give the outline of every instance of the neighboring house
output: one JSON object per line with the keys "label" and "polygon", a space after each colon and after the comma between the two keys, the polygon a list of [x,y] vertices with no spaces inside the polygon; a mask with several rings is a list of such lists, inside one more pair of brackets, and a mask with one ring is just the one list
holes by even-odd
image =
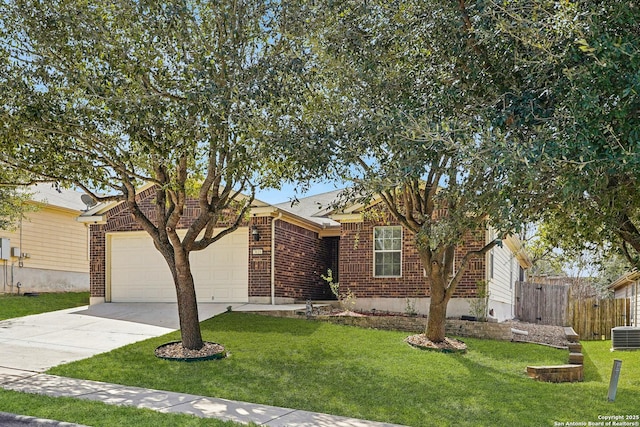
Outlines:
{"label": "neighboring house", "polygon": [[[427,311],[428,286],[410,234],[380,210],[381,203],[370,206],[353,206],[339,213],[327,208],[340,192],[336,191],[301,199],[296,204],[284,203],[272,206],[256,200],[247,221],[237,230],[203,251],[192,253],[191,258],[198,300],[202,302],[245,302],[275,304],[332,298],[329,287],[321,276],[331,269],[334,279],[355,292],[358,309],[403,312],[409,303],[422,313]],[[107,301],[175,301],[175,290],[165,261],[154,247],[151,239],[138,225],[122,204],[110,204],[96,207],[78,218],[91,226],[91,286],[92,304]],[[523,269],[529,266],[528,259],[517,239],[508,237],[503,248],[497,247],[484,257],[473,261],[450,306],[450,316],[469,315],[469,300],[473,299],[478,281],[488,281],[490,291],[489,308],[496,319],[503,320],[514,317],[514,282],[523,279]],[[142,207],[150,210],[155,191],[148,186],[137,194]],[[468,246],[481,247],[491,237],[483,232],[468,238]],[[374,248],[374,238],[390,242],[393,249],[384,253]],[[196,204],[184,212],[196,212]]]}
{"label": "neighboring house", "polygon": [[640,325],[640,298],[639,294],[640,288],[640,271],[634,270],[624,274],[613,282],[608,288],[610,290],[614,292],[614,299],[630,299],[630,321],[628,324],[636,327]]}
{"label": "neighboring house", "polygon": [[87,226],[77,222],[77,217],[86,207],[81,198],[82,193],[70,190],[57,189],[48,183],[29,187],[26,191],[31,194],[31,201],[25,202],[35,205],[33,210],[26,208],[23,219],[17,223],[14,230],[0,230],[0,237],[9,250],[4,252],[0,264],[2,271],[2,291],[8,293],[17,293],[19,283],[21,292],[45,292],[89,290],[89,258],[88,243],[89,231]]}

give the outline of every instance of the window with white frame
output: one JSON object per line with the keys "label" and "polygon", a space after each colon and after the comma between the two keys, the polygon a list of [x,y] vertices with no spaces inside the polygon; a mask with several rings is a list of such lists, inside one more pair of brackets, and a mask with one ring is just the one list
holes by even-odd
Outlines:
{"label": "window with white frame", "polygon": [[401,276],[402,253],[402,226],[384,226],[384,227],[374,227],[374,277],[397,277]]}

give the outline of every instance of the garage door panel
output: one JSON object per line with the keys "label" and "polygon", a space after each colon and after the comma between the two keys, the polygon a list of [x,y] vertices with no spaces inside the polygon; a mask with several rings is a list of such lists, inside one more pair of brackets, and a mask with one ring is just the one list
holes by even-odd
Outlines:
{"label": "garage door panel", "polygon": [[141,233],[123,233],[112,236],[110,245],[111,257],[111,300],[115,302],[148,302],[175,301],[175,290],[169,269],[161,254],[156,250],[150,237]]}
{"label": "garage door panel", "polygon": [[[168,267],[162,255],[156,250],[150,237],[145,233],[135,232],[131,233],[113,233],[110,237],[110,272],[111,300],[115,302],[175,302],[176,298],[174,284]],[[248,228],[241,228],[211,245],[203,251],[192,252],[190,260],[196,288],[196,294],[199,302],[248,302]]]}
{"label": "garage door panel", "polygon": [[163,289],[158,289],[156,293],[150,298],[149,293],[149,287],[141,286],[131,286],[126,288],[126,293],[121,293],[118,299],[113,300],[116,302],[175,302],[176,298],[175,289],[172,284],[170,290],[167,286]]}

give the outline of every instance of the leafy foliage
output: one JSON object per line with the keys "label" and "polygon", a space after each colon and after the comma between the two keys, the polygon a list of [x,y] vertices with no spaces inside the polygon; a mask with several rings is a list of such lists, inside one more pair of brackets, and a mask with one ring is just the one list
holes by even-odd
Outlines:
{"label": "leafy foliage", "polygon": [[329,269],[326,276],[321,274],[322,279],[327,282],[333,295],[338,299],[340,306],[343,311],[351,311],[355,308],[356,300],[356,296],[347,285],[345,290],[341,290],[339,282],[334,282],[333,274],[331,269]]}
{"label": "leafy foliage", "polygon": [[485,281],[479,281],[477,284],[476,298],[470,302],[470,310],[472,315],[479,321],[486,321],[488,313],[488,301],[490,294],[488,287],[488,283]]}
{"label": "leafy foliage", "polygon": [[[492,2],[447,2],[405,0],[391,3],[382,1],[325,3],[305,2],[299,9],[301,37],[307,41],[315,78],[324,81],[314,101],[327,105],[321,110],[325,123],[311,119],[306,123],[327,140],[337,175],[352,184],[351,191],[344,193],[348,199],[367,202],[375,198],[381,199],[394,217],[413,233],[430,285],[431,309],[428,334],[435,342],[443,339],[446,307],[471,258],[484,255],[507,233],[517,231],[526,214],[530,196],[514,178],[520,176],[517,170],[527,167],[516,148],[521,140],[529,141],[552,106],[551,99],[545,93],[545,79],[539,74],[548,71],[561,73],[554,61],[528,64],[522,56],[562,51],[569,30],[560,27],[549,31],[548,21],[557,17],[571,17],[572,5],[541,1],[530,7],[520,1],[497,5]],[[496,231],[495,238],[482,248],[468,252],[452,277],[455,250],[467,233],[485,230],[490,224]],[[514,12],[524,18],[510,27]],[[540,45],[539,37],[552,35],[544,45]],[[314,147],[303,146],[304,153],[313,152]]]}
{"label": "leafy foliage", "polygon": [[[640,18],[640,10],[634,2],[624,1],[584,2],[577,4],[576,18],[572,23],[574,38],[568,40],[567,49],[553,57],[562,73],[551,76],[545,84],[554,100],[552,114],[547,115],[538,133],[538,139],[525,146],[523,156],[534,166],[525,179],[535,184],[536,191],[547,196],[541,199],[543,205],[539,211],[555,232],[557,245],[574,252],[609,242],[617,243],[630,262],[638,266],[640,249],[640,233],[637,228],[640,217],[640,196],[638,192],[640,135],[639,131],[640,87],[640,41],[637,23]],[[538,55],[535,60],[542,62],[549,60]]]}
{"label": "leafy foliage", "polygon": [[[189,252],[204,249],[239,226],[251,204],[260,173],[276,162],[269,158],[268,132],[262,132],[263,125],[274,117],[268,107],[286,105],[278,100],[285,98],[283,81],[288,60],[279,55],[278,21],[280,2],[231,0],[217,3],[195,0],[165,2],[120,0],[115,2],[91,4],[81,1],[47,2],[14,0],[0,4],[0,108],[2,152],[0,162],[36,175],[77,185],[100,201],[123,201],[143,229],[147,231],[166,260],[176,283],[184,341],[193,349],[201,346]],[[183,237],[177,235],[189,196],[198,199],[197,216]],[[155,196],[153,213],[142,210],[135,192],[144,184],[153,185]]]}
{"label": "leafy foliage", "polygon": [[[334,112],[328,130],[333,154],[344,167],[338,170],[341,177],[354,183],[352,199],[380,197],[398,220],[415,234],[417,247],[430,280],[431,300],[446,302],[456,287],[456,277],[447,277],[454,247],[466,232],[484,228],[489,220],[499,236],[517,229],[523,221],[542,218],[554,232],[557,244],[578,252],[586,247],[621,241],[623,254],[637,265],[640,246],[638,176],[638,92],[640,81],[638,33],[639,7],[630,1],[596,2],[515,1],[498,3],[491,1],[441,3],[409,0],[400,2],[344,2],[307,6],[309,44],[321,76],[325,79],[324,101]],[[430,315],[431,319],[443,317],[446,309]],[[493,243],[468,257],[482,255]],[[437,339],[443,336],[432,331],[431,336]]]}
{"label": "leafy foliage", "polygon": [[21,194],[16,192],[15,188],[0,187],[0,230],[4,230],[11,229],[15,226],[15,222],[19,219],[22,214],[22,205],[25,200]]}
{"label": "leafy foliage", "polygon": [[24,213],[35,210],[36,206],[33,204],[27,204],[31,195],[25,186],[33,182],[28,175],[10,168],[0,168],[0,230],[10,230],[14,229]]}

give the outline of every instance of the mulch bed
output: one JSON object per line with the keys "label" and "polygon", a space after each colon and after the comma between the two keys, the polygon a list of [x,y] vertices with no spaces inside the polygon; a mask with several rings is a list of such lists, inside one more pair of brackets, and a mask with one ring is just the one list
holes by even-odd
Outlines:
{"label": "mulch bed", "polygon": [[409,344],[420,349],[439,351],[447,353],[464,353],[467,349],[467,345],[463,342],[453,338],[445,337],[444,341],[440,342],[434,342],[428,339],[425,334],[418,334],[407,337],[404,341]]}
{"label": "mulch bed", "polygon": [[219,359],[226,357],[226,351],[223,345],[210,342],[205,342],[203,347],[198,350],[192,350],[184,348],[181,342],[172,342],[159,346],[155,351],[156,357],[172,360],[185,361],[193,361]]}
{"label": "mulch bed", "polygon": [[567,348],[569,342],[565,334],[563,327],[559,326],[536,324],[511,320],[506,322],[516,329],[525,331],[529,334],[525,336],[516,335],[514,334],[512,341],[517,342],[526,342],[540,344],[558,348]]}

